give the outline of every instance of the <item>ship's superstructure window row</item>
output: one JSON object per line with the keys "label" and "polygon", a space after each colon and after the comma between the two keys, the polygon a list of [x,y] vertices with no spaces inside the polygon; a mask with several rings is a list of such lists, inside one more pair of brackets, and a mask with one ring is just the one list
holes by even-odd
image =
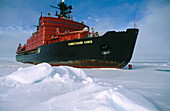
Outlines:
{"label": "ship's superstructure window row", "polygon": [[[80,28],[81,28],[83,27],[75,24],[71,24],[66,22],[59,22],[59,24],[68,25],[68,26],[72,26]],[[56,21],[50,21],[49,19],[48,23],[53,23],[58,24],[58,22]],[[46,19],[45,21],[44,19],[44,23],[47,23]]]}

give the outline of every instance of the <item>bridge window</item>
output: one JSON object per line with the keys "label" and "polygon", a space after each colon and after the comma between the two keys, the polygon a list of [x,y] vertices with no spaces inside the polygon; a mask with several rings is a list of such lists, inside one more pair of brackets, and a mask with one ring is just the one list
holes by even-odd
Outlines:
{"label": "bridge window", "polygon": [[48,21],[48,23],[51,23],[51,21]]}
{"label": "bridge window", "polygon": [[62,24],[62,22],[59,23]]}
{"label": "bridge window", "polygon": [[54,23],[54,21],[51,22]]}
{"label": "bridge window", "polygon": [[57,20],[55,23],[57,24]]}
{"label": "bridge window", "polygon": [[44,20],[44,23],[46,23],[46,20]]}

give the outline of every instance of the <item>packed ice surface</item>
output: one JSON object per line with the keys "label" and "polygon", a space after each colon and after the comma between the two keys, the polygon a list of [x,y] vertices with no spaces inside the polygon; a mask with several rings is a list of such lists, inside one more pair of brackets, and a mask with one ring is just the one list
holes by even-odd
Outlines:
{"label": "packed ice surface", "polygon": [[128,70],[125,66],[125,68],[121,70],[115,69],[81,69],[65,66],[53,67],[46,63],[35,65],[17,63],[13,61],[7,62],[0,62],[0,111],[24,111],[40,111],[38,110],[45,111],[163,111],[170,110],[170,99],[169,93],[170,91],[168,87],[170,86],[169,82],[170,76],[170,62],[153,62],[144,60],[146,61],[141,61],[133,62],[133,70]]}

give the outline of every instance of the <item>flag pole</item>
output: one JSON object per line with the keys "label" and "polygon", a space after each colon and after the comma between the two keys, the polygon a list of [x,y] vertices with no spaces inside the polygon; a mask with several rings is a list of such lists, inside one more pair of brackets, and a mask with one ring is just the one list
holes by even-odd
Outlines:
{"label": "flag pole", "polygon": [[134,15],[134,29],[136,27],[135,24],[135,12]]}

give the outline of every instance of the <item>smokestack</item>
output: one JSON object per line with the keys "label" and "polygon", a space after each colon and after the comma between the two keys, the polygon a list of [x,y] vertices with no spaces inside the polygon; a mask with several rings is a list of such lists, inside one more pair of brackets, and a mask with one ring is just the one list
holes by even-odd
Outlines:
{"label": "smokestack", "polygon": [[61,1],[64,3],[64,0]]}

